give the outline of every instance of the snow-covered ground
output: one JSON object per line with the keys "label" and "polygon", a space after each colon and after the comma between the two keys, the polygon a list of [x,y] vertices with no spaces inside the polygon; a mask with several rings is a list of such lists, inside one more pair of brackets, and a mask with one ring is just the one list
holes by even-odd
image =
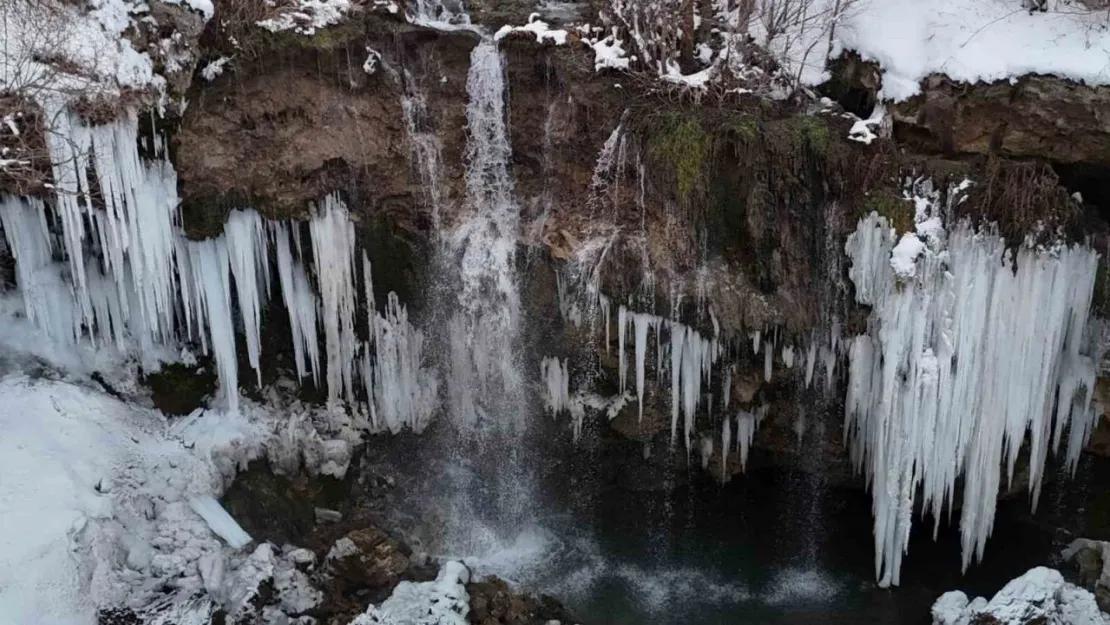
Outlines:
{"label": "snow-covered ground", "polygon": [[835,33],[837,44],[832,51],[834,57],[843,49],[856,50],[864,59],[879,61],[883,70],[883,96],[899,101],[917,93],[919,81],[933,73],[944,74],[955,80],[968,82],[1005,80],[1027,74],[1048,74],[1096,85],[1110,84],[1110,17],[1105,10],[1092,12],[1080,4],[1059,2],[1047,12],[1029,11],[1020,0],[859,0],[847,10]]}

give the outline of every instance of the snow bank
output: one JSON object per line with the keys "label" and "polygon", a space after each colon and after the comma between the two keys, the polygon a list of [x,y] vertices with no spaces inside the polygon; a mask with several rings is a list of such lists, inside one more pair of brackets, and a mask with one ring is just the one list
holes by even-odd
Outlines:
{"label": "snow bank", "polygon": [[940,73],[958,81],[970,82],[1006,80],[1026,74],[1047,74],[1095,85],[1110,85],[1110,31],[1105,28],[1104,13],[1087,11],[1079,4],[1061,5],[1058,10],[1032,13],[1016,0],[859,0],[845,15],[835,30],[836,44],[830,54],[835,57],[844,49],[857,51],[865,60],[876,60],[883,69],[883,97],[898,101],[919,93],[919,82],[931,73]]}
{"label": "snow bank", "polygon": [[292,31],[298,34],[309,36],[313,35],[318,30],[341,22],[351,8],[349,0],[295,0],[292,6],[283,8],[276,17],[257,22],[258,26],[272,32]]}
{"label": "snow bank", "polygon": [[989,601],[979,597],[971,602],[963,592],[953,591],[944,594],[932,606],[933,625],[968,625],[974,622],[988,622],[1000,625],[1024,625],[1030,623],[1044,623],[1052,625],[1103,625],[1110,622],[1110,617],[1100,612],[1094,596],[1088,591],[1066,582],[1058,571],[1038,566],[1010,582]]}
{"label": "snow bank", "polygon": [[530,33],[534,34],[538,42],[543,43],[549,40],[556,45],[566,45],[568,34],[566,30],[558,29],[553,29],[545,22],[539,19],[539,13],[534,13],[530,15],[527,25],[521,26],[515,26],[506,25],[498,30],[494,37],[495,41],[499,41],[510,34],[519,32]]}
{"label": "snow bank", "polygon": [[251,553],[238,550],[251,540],[215,499],[248,461],[266,454],[277,470],[304,468],[341,475],[349,458],[349,441],[330,438],[301,414],[267,410],[249,403],[239,413],[205,412],[168,424],[159,413],[131,405],[77,384],[15,375],[0,379],[0,393],[6,409],[0,412],[0,513],[5,530],[0,537],[0,623],[49,623],[92,625],[98,607],[127,607],[146,615],[160,614],[154,622],[207,622],[207,615],[219,607],[231,614],[247,609],[261,582],[271,578],[282,593],[282,610],[295,614],[318,602],[319,595],[295,567],[295,554],[280,554],[270,545],[259,545]]}

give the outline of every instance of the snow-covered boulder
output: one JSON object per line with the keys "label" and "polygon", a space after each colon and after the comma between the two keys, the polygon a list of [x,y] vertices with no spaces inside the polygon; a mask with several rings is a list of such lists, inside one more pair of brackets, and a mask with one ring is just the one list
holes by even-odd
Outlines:
{"label": "snow-covered boulder", "polygon": [[469,581],[470,573],[466,566],[460,562],[453,561],[445,564],[434,581],[417,583],[405,581],[397,585],[391,596],[378,606],[370,606],[367,611],[353,620],[349,625],[468,625],[469,597],[465,586]]}
{"label": "snow-covered boulder", "polygon": [[1110,618],[1099,610],[1093,593],[1067,582],[1058,571],[1044,567],[1037,567],[1010,582],[989,601],[981,597],[970,601],[962,591],[952,591],[944,594],[932,606],[933,625],[1028,625],[1032,624],[1055,625],[1104,625],[1110,623]]}

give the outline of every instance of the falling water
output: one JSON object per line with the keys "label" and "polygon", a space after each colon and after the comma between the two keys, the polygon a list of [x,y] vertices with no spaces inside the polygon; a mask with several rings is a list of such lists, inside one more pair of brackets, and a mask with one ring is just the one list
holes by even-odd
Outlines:
{"label": "falling water", "polygon": [[501,56],[494,42],[485,40],[473,50],[468,80],[469,105],[467,114],[469,130],[466,213],[449,243],[459,258],[460,281],[454,317],[449,321],[451,347],[449,385],[450,410],[454,423],[463,430],[488,429],[517,430],[526,409],[518,356],[520,300],[514,263],[519,227],[519,210],[509,169],[511,151],[506,124],[504,71]]}

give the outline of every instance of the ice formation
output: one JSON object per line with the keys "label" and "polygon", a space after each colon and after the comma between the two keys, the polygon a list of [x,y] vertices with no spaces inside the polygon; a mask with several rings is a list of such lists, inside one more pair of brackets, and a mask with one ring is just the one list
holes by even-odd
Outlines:
{"label": "ice formation", "polygon": [[721,348],[716,339],[709,339],[684,324],[647,313],[629,312],[623,305],[618,308],[618,354],[621,372],[621,393],[625,393],[626,337],[632,333],[635,352],[636,388],[639,415],[642,420],[643,400],[645,390],[646,362],[649,332],[654,330],[658,340],[665,328],[669,336],[669,342],[657,342],[657,373],[662,377],[665,367],[664,362],[669,361],[672,414],[671,429],[673,443],[677,442],[679,421],[681,415],[683,436],[686,449],[691,449],[690,440],[694,430],[696,413],[703,394],[703,384],[708,386],[713,366],[721,355]]}
{"label": "ice formation", "polygon": [[921,489],[924,509],[939,523],[946,505],[951,509],[957,478],[964,480],[961,528],[964,567],[982,555],[993,521],[1003,462],[1009,483],[1025,436],[1029,433],[1031,497],[1036,507],[1048,448],[1058,450],[1068,428],[1066,455],[1072,469],[1094,422],[1091,401],[1096,369],[1084,337],[1097,264],[1097,254],[1086,246],[1020,247],[1012,252],[998,235],[974,231],[965,223],[958,224],[944,237],[942,232],[919,233],[929,243],[918,253],[911,273],[892,265],[895,236],[885,219],[874,214],[861,220],[846,245],[858,302],[872,307],[868,333],[851,341],[845,431],[856,468],[865,474],[872,492],[875,522],[876,574],[881,585],[898,584],[902,556],[908,544],[915,494]]}
{"label": "ice formation", "polygon": [[237,549],[247,545],[253,539],[242,528],[227,512],[213,496],[209,495],[193,497],[189,499],[189,507],[205,521],[213,532],[222,538],[233,548]]}
{"label": "ice formation", "polygon": [[[203,241],[189,241],[179,232],[175,173],[166,161],[140,159],[137,149],[137,121],[133,113],[107,126],[86,127],[75,114],[58,109],[49,136],[57,195],[49,207],[39,200],[0,196],[0,225],[16,263],[18,285],[25,316],[57,344],[73,346],[86,340],[142,356],[145,365],[155,366],[165,350],[189,339],[214,358],[224,402],[234,411],[239,405],[236,328],[243,329],[248,363],[261,384],[262,318],[275,273],[289,317],[297,378],[319,384],[323,372],[329,399],[355,402],[356,382],[376,417],[372,425],[396,431],[405,426],[421,430],[436,407],[437,383],[423,361],[423,335],[410,324],[404,306],[392,295],[381,313],[374,308],[369,262],[363,262],[360,282],[354,226],[341,199],[326,196],[313,210],[308,225],[311,242],[311,262],[304,252],[299,223],[267,221],[251,210],[232,210],[221,236]],[[363,344],[355,334],[355,312],[361,298],[369,314],[370,339]],[[321,329],[324,337],[323,354],[318,343]]]}

